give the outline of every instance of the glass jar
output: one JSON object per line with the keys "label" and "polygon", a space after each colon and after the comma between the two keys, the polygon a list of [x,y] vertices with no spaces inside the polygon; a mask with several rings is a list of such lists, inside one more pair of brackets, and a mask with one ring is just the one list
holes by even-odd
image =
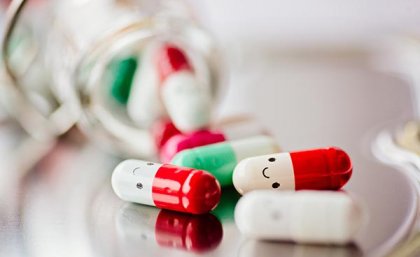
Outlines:
{"label": "glass jar", "polygon": [[[73,0],[65,1],[55,0],[48,7],[51,18],[46,33],[45,45],[39,54],[43,57],[43,71],[49,79],[49,88],[54,98],[59,104],[60,113],[55,115],[55,121],[52,126],[61,126],[61,132],[75,123],[92,139],[119,156],[128,157],[154,158],[156,150],[150,131],[150,124],[140,124],[133,121],[128,114],[126,105],[117,99],[110,90],[110,86],[117,75],[111,66],[128,58],[136,58],[138,65],[142,65],[140,56],[144,53],[145,49],[151,45],[174,44],[185,52],[194,69],[194,73],[200,83],[211,95],[213,105],[219,91],[221,66],[220,55],[213,39],[194,19],[191,11],[183,0]],[[31,101],[32,106],[38,104]]]}

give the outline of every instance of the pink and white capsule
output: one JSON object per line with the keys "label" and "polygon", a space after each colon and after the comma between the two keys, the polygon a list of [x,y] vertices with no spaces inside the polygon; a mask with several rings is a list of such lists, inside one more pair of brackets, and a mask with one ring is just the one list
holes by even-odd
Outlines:
{"label": "pink and white capsule", "polygon": [[197,78],[192,66],[184,52],[176,46],[168,44],[161,48],[158,54],[157,63],[157,68],[161,81],[161,95],[163,103],[169,116],[177,128],[183,132],[190,132],[204,128],[209,125],[211,113],[211,97],[207,87],[201,85]]}
{"label": "pink and white capsule", "polygon": [[252,120],[244,121],[226,125],[226,126],[212,130],[203,130],[188,134],[176,134],[169,138],[160,150],[160,160],[163,162],[170,162],[175,155],[180,151],[210,144],[239,139],[265,134],[264,130],[259,124]]}

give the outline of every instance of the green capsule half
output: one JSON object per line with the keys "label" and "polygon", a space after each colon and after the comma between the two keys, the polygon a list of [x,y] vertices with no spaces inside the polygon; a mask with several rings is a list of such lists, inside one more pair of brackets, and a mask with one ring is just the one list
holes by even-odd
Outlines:
{"label": "green capsule half", "polygon": [[232,178],[233,171],[238,162],[246,158],[279,152],[279,146],[272,137],[262,135],[234,141],[229,141],[203,146],[182,151],[175,155],[171,162],[173,164],[180,166],[189,167],[208,171],[217,178],[222,187],[233,185]]}
{"label": "green capsule half", "polygon": [[113,61],[110,66],[110,71],[112,74],[110,89],[110,94],[117,102],[121,104],[126,105],[128,100],[135,73],[138,65],[137,57],[126,57],[126,58]]}

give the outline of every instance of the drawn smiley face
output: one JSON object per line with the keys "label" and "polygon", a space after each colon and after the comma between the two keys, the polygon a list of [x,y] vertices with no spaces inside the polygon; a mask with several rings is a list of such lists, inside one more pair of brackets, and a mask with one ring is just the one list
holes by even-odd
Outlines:
{"label": "drawn smiley face", "polygon": [[[270,179],[270,176],[269,176],[267,171],[269,170],[269,167],[264,167],[262,171],[262,174],[264,178],[269,179]],[[276,182],[275,182],[273,183],[272,184],[272,188],[276,189],[280,187],[280,183]],[[275,162],[277,158],[272,157],[268,158],[269,159],[267,160],[271,163]]]}
{"label": "drawn smiley face", "polygon": [[[132,171],[133,175],[137,176],[141,176],[142,171],[141,171],[143,167],[139,166],[141,167],[135,167]],[[144,186],[142,182],[138,182],[137,184],[136,182],[136,188],[141,189],[143,189]],[[148,163],[143,164],[143,166],[152,166],[156,163],[150,162],[146,162]]]}

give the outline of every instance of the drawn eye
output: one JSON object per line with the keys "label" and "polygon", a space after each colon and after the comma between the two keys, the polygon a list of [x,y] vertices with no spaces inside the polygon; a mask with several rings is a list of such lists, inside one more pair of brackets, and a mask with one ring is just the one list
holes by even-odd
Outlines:
{"label": "drawn eye", "polygon": [[276,188],[280,187],[280,184],[278,182],[274,182],[272,185],[272,187],[276,189]]}
{"label": "drawn eye", "polygon": [[274,162],[276,159],[272,157],[267,160],[270,162]]}
{"label": "drawn eye", "polygon": [[142,189],[143,187],[142,183],[140,182],[139,181],[136,185],[136,186],[138,189]]}
{"label": "drawn eye", "polygon": [[148,162],[147,165],[150,166],[155,164],[151,162]]}

